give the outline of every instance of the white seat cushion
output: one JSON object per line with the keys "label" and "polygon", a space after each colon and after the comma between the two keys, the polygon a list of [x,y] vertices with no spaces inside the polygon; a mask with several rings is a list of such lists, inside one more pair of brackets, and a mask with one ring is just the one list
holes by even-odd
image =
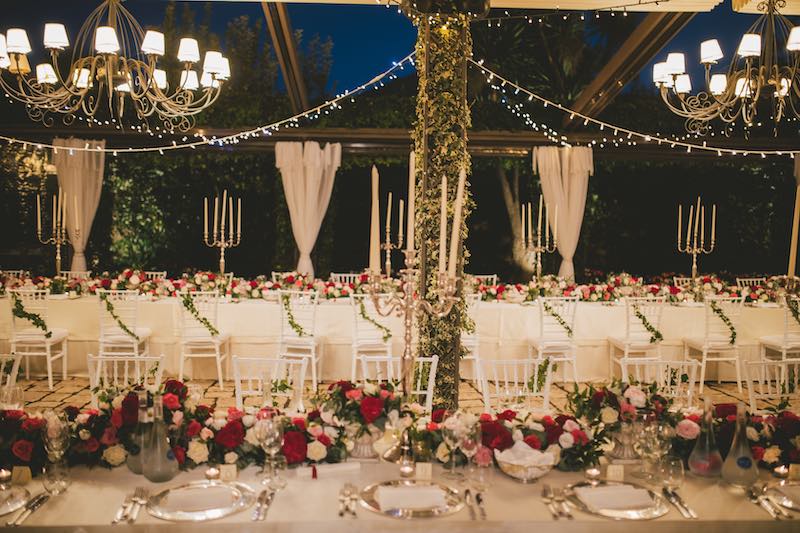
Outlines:
{"label": "white seat cushion", "polygon": [[222,344],[228,341],[231,336],[229,332],[225,331],[218,331],[218,335],[214,336],[210,334],[202,336],[197,336],[183,337],[181,341],[185,344],[194,345]]}
{"label": "white seat cushion", "polygon": [[18,344],[34,344],[49,343],[51,344],[58,343],[67,338],[69,332],[65,329],[59,328],[50,328],[51,335],[49,338],[45,337],[45,332],[37,328],[28,328],[13,334],[12,341]]}
{"label": "white seat cushion", "polygon": [[569,350],[575,347],[574,341],[568,337],[560,339],[547,339],[543,340],[538,338],[531,339],[529,342],[535,349],[552,350]]}

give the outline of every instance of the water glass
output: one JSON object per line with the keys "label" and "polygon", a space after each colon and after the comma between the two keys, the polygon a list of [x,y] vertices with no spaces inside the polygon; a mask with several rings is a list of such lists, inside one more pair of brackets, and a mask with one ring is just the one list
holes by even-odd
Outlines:
{"label": "water glass", "polygon": [[286,487],[286,480],[280,476],[276,468],[276,459],[281,450],[283,441],[283,428],[281,420],[276,417],[274,418],[262,418],[257,420],[254,426],[255,435],[260,445],[265,453],[265,476],[261,483],[267,485],[276,490]]}
{"label": "water glass", "polygon": [[671,456],[666,456],[661,461],[659,466],[658,475],[664,487],[671,491],[679,489],[682,485],[684,480],[685,474],[683,462],[682,458]]}
{"label": "water glass", "polygon": [[476,464],[472,470],[470,476],[470,485],[478,492],[483,492],[489,489],[493,485],[494,479],[494,471],[495,469],[493,461],[488,464]]}
{"label": "water glass", "polygon": [[52,410],[48,410],[43,413],[43,417],[45,424],[42,435],[44,446],[50,461],[57,462],[62,458],[69,444],[69,423],[65,413]]}
{"label": "water glass", "polygon": [[44,489],[51,495],[58,495],[66,491],[71,482],[68,465],[63,459],[52,462],[45,463],[42,482]]}
{"label": "water glass", "polygon": [[443,472],[443,477],[451,479],[460,479],[463,477],[460,472],[456,471],[455,459],[457,450],[461,439],[458,429],[455,425],[449,428],[446,424],[441,426],[443,441],[450,451],[449,456],[449,464],[444,473]]}
{"label": "water glass", "polygon": [[0,402],[5,410],[22,410],[24,406],[24,395],[22,387],[15,385],[8,385],[4,387],[0,393]]}

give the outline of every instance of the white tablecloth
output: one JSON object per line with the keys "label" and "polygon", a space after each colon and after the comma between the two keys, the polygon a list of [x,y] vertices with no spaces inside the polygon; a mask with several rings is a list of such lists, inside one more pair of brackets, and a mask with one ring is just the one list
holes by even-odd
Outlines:
{"label": "white tablecloth", "polygon": [[[475,319],[480,340],[480,357],[511,359],[527,355],[527,340],[538,335],[539,306],[492,302],[479,304]],[[625,306],[580,302],[577,308],[573,338],[578,344],[578,375],[580,380],[600,380],[608,378],[608,336],[625,336]],[[232,334],[233,354],[275,356],[280,332],[280,309],[278,303],[259,300],[245,300],[237,302],[221,303],[219,307],[219,328]],[[47,323],[50,328],[66,328],[69,332],[69,369],[72,374],[86,374],[86,353],[96,353],[99,333],[100,304],[96,297],[88,296],[73,300],[50,300]],[[317,314],[316,332],[323,344],[322,375],[325,380],[350,378],[354,311],[347,299],[321,302]],[[167,354],[167,372],[175,373],[178,367],[177,330],[181,303],[173,298],[142,302],[139,306],[139,326],[152,329],[151,352]],[[662,354],[664,358],[679,358],[682,354],[681,338],[703,336],[704,308],[668,306],[664,309],[660,330],[663,334]],[[784,309],[745,307],[738,322],[737,337],[744,359],[757,358],[759,336],[782,334],[784,321]],[[10,299],[2,298],[0,304],[0,348],[7,354],[11,325]],[[216,377],[212,360],[195,360],[187,364],[187,376],[199,378]],[[400,356],[402,350],[402,324],[400,319],[391,317],[379,319],[393,330],[393,351]],[[733,375],[727,364],[720,367],[722,379],[731,379]],[[711,380],[717,377],[715,365],[710,365],[708,375]],[[465,365],[462,375],[472,377],[472,369]],[[43,366],[33,366],[41,372]]]}

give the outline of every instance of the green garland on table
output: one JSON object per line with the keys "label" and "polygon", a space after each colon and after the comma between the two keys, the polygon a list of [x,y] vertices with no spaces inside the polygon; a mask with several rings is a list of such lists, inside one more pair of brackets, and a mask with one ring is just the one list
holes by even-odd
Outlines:
{"label": "green garland on table", "polygon": [[207,329],[211,336],[216,336],[220,333],[211,322],[205,317],[201,315],[194,304],[194,300],[189,293],[185,293],[182,297],[182,302],[185,309],[202,325]]}
{"label": "green garland on table", "polygon": [[290,300],[290,296],[287,294],[282,294],[282,304],[285,311],[287,320],[290,326],[300,338],[308,335],[307,334],[304,329],[296,320],[291,309]]}
{"label": "green garland on table", "polygon": [[26,311],[22,302],[16,294],[12,292],[12,297],[14,301],[12,311],[13,316],[22,319],[29,321],[33,326],[45,332],[44,336],[47,338],[52,338],[52,333],[48,328],[45,322],[39,314]]}
{"label": "green garland on table", "polygon": [[567,323],[547,302],[543,300],[542,302],[545,312],[554,318],[559,325],[565,330],[569,338],[573,338],[573,330]]}
{"label": "green garland on table", "polygon": [[382,332],[382,336],[383,342],[387,342],[392,338],[392,334],[389,328],[381,324],[367,313],[363,298],[359,299],[359,315],[365,320]]}
{"label": "green garland on table", "polygon": [[729,344],[735,344],[737,334],[734,326],[731,320],[725,314],[721,308],[717,304],[717,302],[710,302],[710,307],[715,315],[717,315],[723,323],[727,326],[730,331],[730,337]]}
{"label": "green garland on table", "polygon": [[646,330],[650,333],[650,337],[649,341],[651,344],[659,342],[663,340],[663,336],[661,332],[651,324],[644,314],[640,310],[638,305],[634,305],[633,308],[635,316],[639,319]]}
{"label": "green garland on table", "polygon": [[139,337],[132,331],[128,327],[121,319],[116,313],[113,303],[108,298],[107,294],[104,292],[99,292],[99,299],[105,302],[106,309],[111,316],[116,322],[120,329],[129,336],[139,342]]}

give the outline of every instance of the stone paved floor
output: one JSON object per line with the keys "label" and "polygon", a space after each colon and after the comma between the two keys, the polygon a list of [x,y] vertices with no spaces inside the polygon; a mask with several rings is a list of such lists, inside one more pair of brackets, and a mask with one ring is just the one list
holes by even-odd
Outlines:
{"label": "stone paved floor", "polygon": [[[91,403],[91,393],[87,378],[71,377],[66,380],[55,382],[53,391],[48,391],[47,380],[43,378],[29,380],[19,379],[18,384],[24,388],[26,408],[30,410],[59,409],[69,405],[84,407]],[[196,380],[189,382],[200,384],[205,389],[203,403],[215,407],[224,408],[235,406],[233,381],[225,382],[225,390],[220,390],[215,380]],[[739,394],[734,383],[708,383],[704,392],[710,394],[714,403],[742,400],[748,403],[747,390]],[[481,411],[483,407],[481,395],[472,382],[462,381],[460,388],[460,406],[467,410]],[[570,384],[555,384],[551,390],[551,405],[554,411],[563,411],[566,405],[566,394],[574,385]],[[252,397],[245,400],[246,405],[258,405],[260,398]],[[306,399],[310,398],[312,392],[308,390],[305,395]],[[794,409],[800,409],[800,404],[795,400]],[[325,388],[328,384],[321,384],[319,388]]]}

